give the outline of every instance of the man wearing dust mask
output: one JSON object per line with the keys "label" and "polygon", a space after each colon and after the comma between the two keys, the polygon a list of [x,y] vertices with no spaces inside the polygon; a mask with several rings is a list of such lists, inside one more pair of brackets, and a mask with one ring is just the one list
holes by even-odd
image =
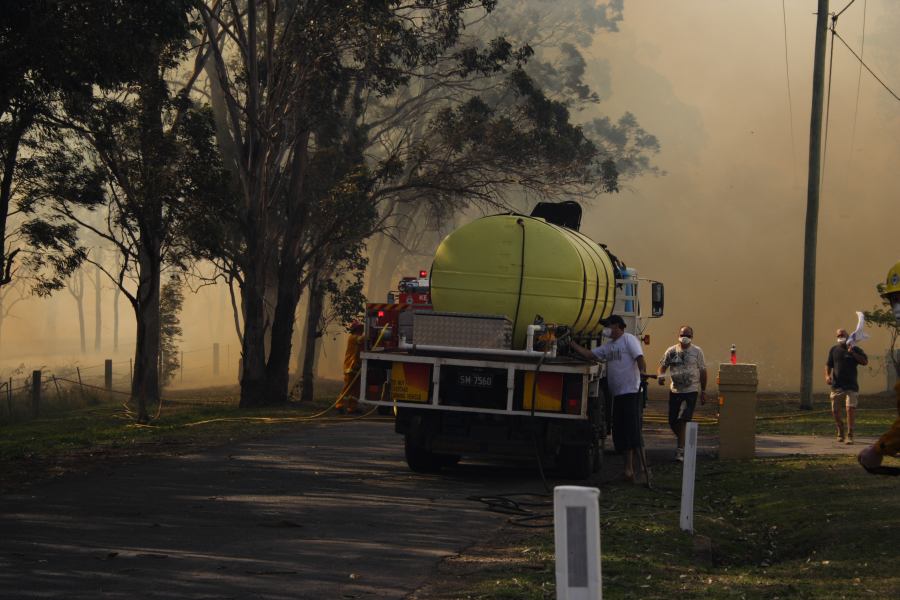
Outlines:
{"label": "man wearing dust mask", "polygon": [[684,435],[686,423],[691,421],[698,396],[703,405],[706,401],[707,372],[704,353],[701,348],[693,343],[694,332],[691,326],[685,325],[679,329],[678,343],[667,349],[659,364],[657,372],[658,384],[665,385],[665,373],[669,370],[671,379],[668,412],[669,425],[677,439],[676,460],[683,463],[684,449]]}
{"label": "man wearing dust mask", "polygon": [[[859,387],[858,382],[858,365],[864,366],[868,364],[868,359],[865,353],[859,348],[852,345],[848,332],[844,329],[838,329],[836,333],[836,343],[829,351],[825,372],[825,383],[831,387],[830,397],[832,413],[837,427],[837,440],[841,443],[853,444],[855,413],[858,404]],[[841,405],[845,405],[847,418],[846,423],[841,419]]]}
{"label": "man wearing dust mask", "polygon": [[[886,467],[881,465],[884,456],[897,456],[900,452],[900,376],[898,380],[894,387],[897,403],[898,417],[889,430],[872,445],[859,452],[858,459],[861,465],[869,472],[874,474],[895,475],[900,475],[900,467]],[[882,298],[890,304],[896,323],[900,327],[900,262],[897,262],[888,272],[882,293]],[[898,372],[898,377],[900,374],[900,367],[894,366]]]}

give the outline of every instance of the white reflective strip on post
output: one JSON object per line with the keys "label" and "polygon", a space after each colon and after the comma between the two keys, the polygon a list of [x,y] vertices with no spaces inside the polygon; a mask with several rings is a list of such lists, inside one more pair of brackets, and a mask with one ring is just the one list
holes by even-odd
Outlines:
{"label": "white reflective strip on post", "polygon": [[601,562],[600,555],[599,492],[597,488],[574,486],[559,486],[554,489],[554,524],[556,560],[556,587],[558,600],[600,600],[602,596]]}
{"label": "white reflective strip on post", "polygon": [[680,526],[681,530],[693,533],[693,512],[696,465],[697,438],[698,426],[697,422],[687,422],[685,429],[685,443],[683,459],[683,476]]}

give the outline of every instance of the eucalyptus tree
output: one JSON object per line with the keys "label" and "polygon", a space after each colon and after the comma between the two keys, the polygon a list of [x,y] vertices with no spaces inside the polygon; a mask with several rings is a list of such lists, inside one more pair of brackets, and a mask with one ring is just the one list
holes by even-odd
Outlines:
{"label": "eucalyptus tree", "polygon": [[[589,201],[599,194],[617,191],[620,181],[656,171],[650,159],[659,149],[658,141],[640,127],[633,115],[627,113],[618,119],[597,115],[604,98],[611,93],[608,82],[610,65],[602,59],[592,61],[590,74],[585,53],[601,35],[615,34],[624,18],[624,1],[570,0],[563,2],[549,2],[542,0],[499,1],[491,14],[470,20],[459,43],[460,48],[485,48],[501,36],[514,46],[527,46],[534,52],[521,67],[549,99],[563,104],[571,113],[570,120],[582,124],[583,133],[597,148],[596,162],[580,188],[558,186],[541,190],[542,199],[564,198],[574,194]],[[397,195],[379,207],[383,229],[369,241],[369,254],[372,260],[367,289],[369,296],[382,298],[401,264],[417,271],[429,257],[439,239],[451,230],[460,213],[458,209],[421,201],[418,193]],[[504,71],[480,73],[477,77],[437,77],[429,70],[421,70],[405,89],[368,110],[366,121],[372,125],[373,149],[380,146],[397,131],[403,132],[394,143],[414,144],[427,134],[425,125],[439,110],[462,102],[475,92],[491,106],[500,101],[496,92],[503,89],[501,79],[507,75]],[[512,186],[506,190],[502,208],[519,211],[534,195]]]}
{"label": "eucalyptus tree", "polygon": [[[49,289],[58,284],[59,272],[86,259],[107,275],[132,304],[137,326],[132,392],[141,422],[150,419],[147,407],[159,401],[160,305],[161,274],[166,265],[180,266],[185,256],[179,223],[187,205],[219,202],[227,175],[221,168],[209,112],[191,100],[190,93],[206,56],[203,47],[195,51],[192,69],[186,83],[176,89],[169,82],[183,67],[190,51],[188,42],[192,29],[191,0],[169,0],[150,4],[129,4],[120,29],[118,22],[110,32],[115,37],[133,30],[140,32],[141,43],[121,47],[133,69],[126,80],[67,92],[42,118],[40,146],[23,173],[23,191],[19,206],[30,218],[22,226],[32,246],[44,250],[33,258],[37,268],[50,267],[43,284]],[[88,254],[77,239],[79,230],[88,231],[116,248],[118,255],[115,270]],[[98,221],[90,215],[99,211],[104,218]]]}
{"label": "eucalyptus tree", "polygon": [[[545,95],[522,68],[532,53],[531,47],[514,45],[501,37],[477,46],[461,45],[463,24],[491,12],[496,2],[469,0],[372,0],[284,2],[231,0],[204,4],[201,8],[207,39],[214,40],[210,68],[218,134],[227,168],[235,174],[240,199],[227,214],[234,218],[231,225],[209,227],[228,236],[224,242],[212,236],[201,253],[219,254],[225,268],[240,282],[243,319],[242,407],[287,399],[287,374],[296,307],[303,289],[330,259],[384,227],[382,206],[404,197],[450,211],[474,201],[499,205],[510,187],[541,195],[584,189],[596,169],[609,171],[610,165],[598,160],[597,148],[570,121],[567,106]],[[408,96],[412,79],[420,78],[434,89],[434,111],[409,113],[401,98]],[[397,97],[402,102],[376,119],[369,118],[374,107]],[[472,84],[490,79],[490,86]],[[417,127],[424,135],[409,135]]]}
{"label": "eucalyptus tree", "polygon": [[[44,116],[56,110],[63,95],[75,93],[89,93],[94,85],[107,88],[137,79],[145,61],[145,41],[167,38],[172,31],[168,17],[173,10],[183,14],[186,2],[163,0],[151,3],[135,3],[124,0],[54,0],[37,2],[4,2],[0,15],[0,241],[0,286],[10,282],[17,254],[29,251],[18,236],[10,235],[16,224],[9,222],[10,213],[14,213],[19,168],[29,161],[35,142],[33,135]],[[67,265],[60,261],[56,266],[72,269],[78,265],[76,260]],[[67,235],[61,228],[56,235]]]}
{"label": "eucalyptus tree", "polygon": [[[331,248],[335,252],[371,232],[375,213],[367,201],[373,183],[391,172],[390,162],[373,168],[364,163],[358,115],[369,95],[388,95],[408,81],[410,71],[442,54],[457,41],[464,11],[477,6],[492,8],[493,1],[396,0],[331,2],[326,0],[290,1],[210,2],[201,7],[207,38],[218,41],[213,46],[213,89],[221,108],[219,140],[224,140],[226,163],[236,175],[241,200],[235,210],[237,236],[230,245],[231,265],[241,279],[243,342],[242,406],[287,398],[287,372],[295,309],[308,275],[306,268],[312,257]],[[271,321],[267,319],[265,301],[268,284],[277,290]],[[266,332],[271,326],[271,347],[266,349]]]}

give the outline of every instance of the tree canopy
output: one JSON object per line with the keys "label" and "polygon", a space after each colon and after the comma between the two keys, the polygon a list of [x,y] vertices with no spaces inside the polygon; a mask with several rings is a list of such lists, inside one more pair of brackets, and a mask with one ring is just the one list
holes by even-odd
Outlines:
{"label": "tree canopy", "polygon": [[[587,64],[582,54],[596,31],[614,31],[622,17],[622,1],[549,3],[484,0],[306,0],[298,3],[263,0],[159,0],[136,4],[122,0],[60,1],[15,7],[0,25],[0,83],[0,140],[2,144],[4,220],[13,205],[31,268],[45,293],[58,289],[84,260],[105,271],[133,305],[138,326],[133,390],[142,420],[148,418],[146,404],[159,398],[160,308],[162,272],[189,271],[195,263],[215,265],[215,274],[240,288],[240,314],[235,321],[242,340],[241,406],[286,401],[289,360],[298,302],[309,286],[334,299],[328,314],[347,321],[360,305],[366,244],[375,233],[410,230],[411,216],[425,214],[437,226],[472,204],[507,208],[515,196],[549,198],[617,191],[620,177],[653,170],[648,157],[659,147],[630,114],[578,124],[577,114],[602,96],[586,82]],[[95,260],[81,239],[87,231],[118,251],[115,270]],[[17,248],[4,246],[3,279],[7,281]]]}

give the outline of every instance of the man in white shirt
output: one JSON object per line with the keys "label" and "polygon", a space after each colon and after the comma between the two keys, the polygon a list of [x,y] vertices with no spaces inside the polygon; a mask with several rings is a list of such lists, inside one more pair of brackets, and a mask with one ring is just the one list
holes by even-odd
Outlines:
{"label": "man in white shirt", "polygon": [[682,326],[679,331],[678,343],[667,349],[659,364],[658,373],[658,383],[663,386],[665,382],[664,374],[669,371],[671,379],[668,416],[670,427],[677,438],[676,460],[683,461],[684,435],[686,423],[691,421],[698,396],[702,405],[706,403],[707,372],[704,353],[700,347],[693,344],[694,333],[691,326]]}
{"label": "man in white shirt", "polygon": [[626,481],[634,481],[634,463],[635,451],[641,447],[642,409],[642,400],[640,392],[641,378],[646,372],[646,365],[640,342],[634,335],[625,332],[626,324],[620,315],[612,315],[601,323],[605,326],[604,335],[609,337],[611,341],[589,350],[573,342],[570,343],[571,348],[587,359],[605,361],[607,366],[607,377],[610,393],[613,397],[612,422],[613,441],[616,451],[624,453],[624,477]]}

